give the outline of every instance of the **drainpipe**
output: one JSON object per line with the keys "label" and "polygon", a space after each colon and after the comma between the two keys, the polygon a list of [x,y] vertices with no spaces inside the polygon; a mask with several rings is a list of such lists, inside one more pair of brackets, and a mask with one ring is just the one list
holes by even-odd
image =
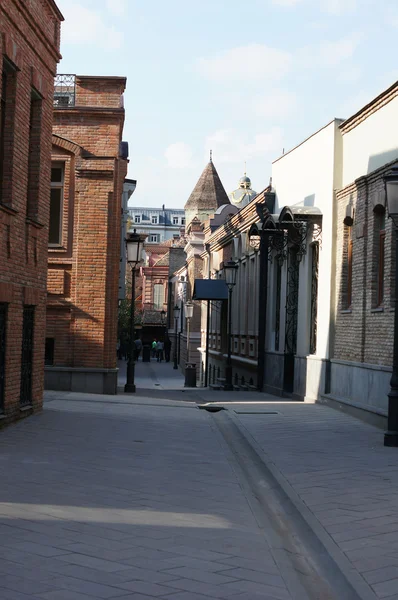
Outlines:
{"label": "drainpipe", "polygon": [[[210,317],[210,300],[207,300],[207,304],[206,327],[206,338],[205,361],[205,374],[204,387],[208,386],[209,361],[209,339]],[[208,256],[208,279],[210,279],[211,273],[210,259],[211,260],[210,244],[206,242],[205,246]]]}

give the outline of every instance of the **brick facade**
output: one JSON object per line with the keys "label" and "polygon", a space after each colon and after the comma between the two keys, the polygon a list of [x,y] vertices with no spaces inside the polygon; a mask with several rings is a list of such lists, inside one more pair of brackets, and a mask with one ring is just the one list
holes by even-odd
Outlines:
{"label": "brick facade", "polygon": [[[9,0],[0,4],[0,58],[2,62],[0,154],[1,185],[0,196],[0,262],[2,266],[0,273],[0,349],[0,425],[39,410],[42,406],[45,329],[45,317],[50,176],[51,136],[53,109],[53,85],[56,66],[61,58],[59,52],[60,24],[63,18],[53,0]],[[25,312],[24,344],[22,349],[24,308]],[[33,323],[29,318],[33,311]]]}
{"label": "brick facade", "polygon": [[47,353],[46,386],[53,389],[66,389],[104,393],[117,393],[116,349],[117,337],[118,289],[120,252],[120,220],[123,186],[127,171],[127,159],[119,153],[124,121],[123,96],[126,80],[120,77],[77,77],[75,81],[74,104],[64,107],[60,105],[54,110],[52,165],[54,173],[52,188],[61,188],[61,199],[58,216],[55,204],[48,252]]}
{"label": "brick facade", "polygon": [[[383,267],[380,266],[380,216],[385,210],[385,198],[383,174],[394,165],[389,165],[357,180],[357,181],[337,193],[337,231],[336,258],[336,303],[337,307],[334,358],[344,360],[379,365],[390,366],[392,362],[394,311],[394,277],[395,261],[394,257],[395,239],[391,220],[384,213],[385,227],[384,254]],[[351,303],[349,307],[344,300],[348,284],[347,261],[347,240],[351,228],[352,245],[352,268]],[[380,267],[383,271],[382,302],[378,304],[378,274]],[[351,227],[344,225],[348,205],[352,206],[353,222]]]}

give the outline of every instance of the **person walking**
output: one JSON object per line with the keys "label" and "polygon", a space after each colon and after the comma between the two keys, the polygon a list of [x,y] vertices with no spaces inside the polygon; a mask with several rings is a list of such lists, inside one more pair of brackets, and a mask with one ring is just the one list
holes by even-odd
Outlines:
{"label": "person walking", "polygon": [[142,342],[140,338],[139,337],[135,340],[134,345],[135,343],[135,360],[138,361],[142,348]]}
{"label": "person walking", "polygon": [[171,348],[171,341],[169,337],[167,336],[164,343],[165,359],[166,362],[170,362]]}
{"label": "person walking", "polygon": [[164,346],[163,342],[159,340],[156,345],[157,362],[161,362],[163,359],[163,354]]}
{"label": "person walking", "polygon": [[154,339],[151,346],[152,350],[152,357],[154,358],[156,357],[157,347],[157,343],[156,339]]}

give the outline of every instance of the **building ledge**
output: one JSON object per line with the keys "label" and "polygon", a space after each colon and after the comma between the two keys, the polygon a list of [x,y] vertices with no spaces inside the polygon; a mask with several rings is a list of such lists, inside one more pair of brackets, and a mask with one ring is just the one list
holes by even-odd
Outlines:
{"label": "building ledge", "polygon": [[8,204],[0,202],[0,210],[14,216],[19,212],[18,210],[13,208]]}

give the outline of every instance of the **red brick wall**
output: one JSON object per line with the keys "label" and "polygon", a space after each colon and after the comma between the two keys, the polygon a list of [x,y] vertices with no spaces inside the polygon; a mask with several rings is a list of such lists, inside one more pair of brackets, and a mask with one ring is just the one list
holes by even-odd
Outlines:
{"label": "red brick wall", "polygon": [[[119,145],[121,140],[124,121],[124,110],[120,108],[125,78],[100,78],[76,77],[76,107],[72,109],[57,108],[54,112],[53,161],[65,161],[65,175],[62,247],[49,249],[48,257],[49,263],[47,327],[47,336],[55,338],[54,365],[61,366],[96,368],[116,368],[116,356],[120,248],[120,215],[123,184],[127,173],[127,161],[119,159]],[[61,138],[74,142],[69,144]],[[103,107],[114,110],[103,111]]]}
{"label": "red brick wall", "polygon": [[[45,317],[50,168],[53,89],[53,78],[59,58],[59,38],[60,16],[48,0],[31,0],[24,2],[17,0],[8,0],[0,4],[0,62],[6,57],[17,68],[12,77],[15,83],[13,101],[13,123],[9,121],[4,166],[2,203],[0,207],[0,301],[8,304],[5,387],[4,423],[28,413],[20,411],[21,351],[23,304],[35,304],[34,346],[33,351],[32,402],[33,410],[39,409],[42,404],[44,357]],[[38,155],[35,164],[35,220],[29,220],[27,212],[28,187],[29,127],[32,87],[42,96],[41,132]]]}

